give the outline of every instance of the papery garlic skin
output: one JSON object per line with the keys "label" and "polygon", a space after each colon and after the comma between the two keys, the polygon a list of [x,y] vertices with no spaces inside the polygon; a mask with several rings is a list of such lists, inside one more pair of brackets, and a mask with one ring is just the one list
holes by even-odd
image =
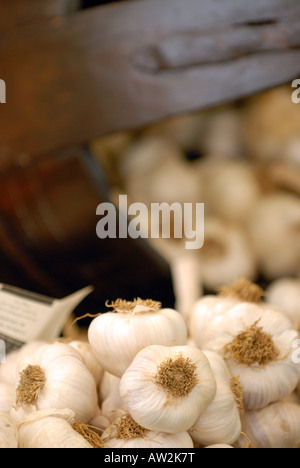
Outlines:
{"label": "papery garlic skin", "polygon": [[[258,409],[284,398],[295,390],[299,379],[300,367],[292,360],[293,344],[298,337],[298,332],[294,330],[288,318],[280,312],[251,303],[237,303],[230,308],[230,299],[217,298],[213,300],[203,300],[203,309],[199,300],[195,314],[192,318],[190,328],[192,336],[199,348],[214,351],[224,356],[224,349],[241,333],[257,323],[265,333],[271,335],[275,346],[279,353],[276,359],[263,366],[258,364],[246,365],[238,362],[231,358],[225,360],[232,376],[239,377],[244,393],[244,404],[247,409]],[[212,303],[211,309],[207,306]],[[213,307],[217,304],[216,310]],[[194,329],[192,324],[196,324]]]}
{"label": "papery garlic skin", "polygon": [[137,449],[142,448],[155,448],[159,449],[170,448],[194,448],[193,442],[191,438],[187,432],[182,432],[174,434],[160,432],[158,433],[149,431],[144,438],[124,439],[118,439],[114,438],[107,440],[103,437],[105,444],[105,448],[126,448],[124,449],[135,448]]}
{"label": "papery garlic skin", "polygon": [[[242,430],[252,442],[255,448],[300,448],[300,406],[296,404],[279,401],[257,411],[247,411],[242,417]],[[242,435],[237,444],[238,446],[242,446],[246,442]]]}
{"label": "papery garlic skin", "polygon": [[49,410],[37,411],[24,418],[19,424],[18,432],[19,434],[19,448],[38,448],[43,449],[54,448],[58,449],[75,448],[92,448],[92,446],[80,435],[72,428],[72,425],[75,421],[75,413],[68,409],[60,410]]}
{"label": "papery garlic skin", "polygon": [[[149,430],[154,431],[173,433],[187,431],[204,411],[214,398],[216,391],[216,382],[207,358],[201,351],[193,347],[185,346],[168,347],[153,345],[142,350],[136,357],[121,379],[120,386],[120,394],[130,414],[139,425]],[[156,378],[160,368],[170,360],[174,362],[179,358],[188,359],[195,367],[194,373],[195,383],[187,395],[178,397],[174,396],[158,384]],[[184,377],[181,376],[181,382]]]}
{"label": "papery garlic skin", "polygon": [[208,359],[217,384],[217,391],[214,399],[206,409],[200,416],[192,427],[188,431],[194,441],[204,446],[217,444],[220,440],[225,444],[232,445],[238,438],[241,432],[241,424],[239,408],[233,393],[230,382],[231,376],[224,360],[219,354],[209,351],[202,351]]}
{"label": "papery garlic skin", "polygon": [[9,413],[13,404],[15,403],[15,390],[14,386],[4,383],[0,383],[0,412],[5,412]]}
{"label": "papery garlic skin", "polygon": [[68,345],[72,347],[79,352],[83,359],[87,367],[93,376],[95,380],[97,387],[100,383],[103,375],[103,370],[98,360],[97,355],[95,351],[89,343],[83,341],[75,340],[68,343]]}
{"label": "papery garlic skin", "polygon": [[88,330],[88,338],[90,343],[97,353],[99,361],[103,369],[112,374],[120,378],[131,363],[137,353],[147,346],[154,344],[169,346],[184,345],[187,339],[187,328],[183,317],[176,311],[172,309],[149,310],[147,307],[140,306],[131,313],[116,313],[109,312],[99,316],[92,321]]}
{"label": "papery garlic skin", "polygon": [[279,307],[284,314],[290,319],[295,329],[300,330],[300,280],[296,278],[281,278],[272,282],[266,291],[266,299],[268,303],[273,305]]}
{"label": "papery garlic skin", "polygon": [[37,410],[40,410],[52,408],[63,409],[67,408],[73,410],[76,416],[76,420],[81,422],[86,423],[92,418],[96,411],[98,399],[96,383],[80,354],[72,347],[62,343],[55,343],[42,346],[25,358],[19,364],[19,370],[20,374],[26,369],[28,365],[35,366],[39,366],[42,370],[46,379],[45,384],[34,403]]}
{"label": "papery garlic skin", "polygon": [[226,444],[213,444],[215,445],[205,447],[203,448],[210,449],[231,449],[235,448]]}
{"label": "papery garlic skin", "polygon": [[5,449],[13,449],[18,448],[18,434],[16,424],[13,418],[7,413],[0,411],[0,449],[4,448]]}
{"label": "papery garlic skin", "polygon": [[111,423],[120,416],[124,409],[124,403],[120,395],[120,378],[108,373],[109,372],[104,372],[103,378],[99,388],[99,399],[101,406],[101,412],[104,417],[108,419]]}

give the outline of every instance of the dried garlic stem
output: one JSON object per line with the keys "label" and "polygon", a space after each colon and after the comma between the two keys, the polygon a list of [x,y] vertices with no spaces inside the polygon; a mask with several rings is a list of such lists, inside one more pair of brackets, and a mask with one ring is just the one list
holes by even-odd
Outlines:
{"label": "dried garlic stem", "polygon": [[77,422],[72,425],[72,428],[86,440],[87,440],[92,447],[97,449],[98,448],[104,448],[104,443],[100,436],[95,432],[92,427],[86,424]]}
{"label": "dried garlic stem", "polygon": [[239,410],[242,415],[244,411],[244,409],[243,392],[239,377],[233,376],[230,380],[230,385],[236,402]]}
{"label": "dried garlic stem", "polygon": [[20,379],[19,384],[16,391],[17,403],[16,401],[17,407],[27,404],[33,404],[38,398],[41,391],[44,387],[46,382],[46,378],[44,372],[40,366],[36,366],[28,365],[20,374]]}
{"label": "dried garlic stem", "polygon": [[220,289],[218,295],[221,297],[229,297],[238,299],[245,302],[261,303],[264,293],[263,289],[258,285],[255,284],[248,280],[243,278],[239,280],[232,285],[224,286]]}
{"label": "dried garlic stem", "polygon": [[[162,304],[160,302],[150,299],[142,300],[141,298],[137,298],[132,301],[128,301],[120,299],[111,302],[111,304],[106,300],[106,307],[113,308],[114,313],[115,312],[127,314],[142,313],[148,311],[154,311],[152,312],[158,311],[162,308]],[[145,307],[146,310],[143,312],[141,308],[137,313],[135,310],[137,306]]]}
{"label": "dried garlic stem", "polygon": [[249,365],[258,363],[261,367],[273,361],[278,357],[279,353],[275,346],[271,335],[264,332],[262,328],[257,326],[257,321],[251,327],[237,335],[232,342],[225,346],[224,351],[224,356],[226,360],[232,358],[237,362],[241,364]]}
{"label": "dried garlic stem", "polygon": [[195,371],[196,371],[196,365],[188,358],[184,358],[181,356],[176,359],[169,358],[161,364],[155,377],[155,383],[168,393],[171,396],[176,398],[185,397],[189,395],[198,382]]}
{"label": "dried garlic stem", "polygon": [[116,429],[116,433],[114,437],[118,439],[125,439],[144,438],[145,434],[146,434],[147,430],[134,421],[130,414],[125,414],[127,415],[122,416],[119,421]]}

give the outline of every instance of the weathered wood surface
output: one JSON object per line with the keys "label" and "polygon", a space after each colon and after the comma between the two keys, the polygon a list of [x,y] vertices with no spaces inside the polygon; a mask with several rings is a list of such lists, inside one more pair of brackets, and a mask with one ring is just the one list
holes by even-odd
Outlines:
{"label": "weathered wood surface", "polygon": [[80,0],[1,0],[0,5],[0,35],[16,27],[24,25],[47,18],[69,14],[79,8]]}
{"label": "weathered wood surface", "polygon": [[0,76],[7,83],[7,104],[0,106],[0,153],[25,162],[27,154],[33,157],[74,144],[79,144],[113,131],[144,125],[169,116],[215,105],[291,81],[300,75],[300,55],[299,40],[300,0],[210,0],[142,0],[118,3],[78,12],[68,17],[60,17],[55,20],[16,28],[0,36]]}

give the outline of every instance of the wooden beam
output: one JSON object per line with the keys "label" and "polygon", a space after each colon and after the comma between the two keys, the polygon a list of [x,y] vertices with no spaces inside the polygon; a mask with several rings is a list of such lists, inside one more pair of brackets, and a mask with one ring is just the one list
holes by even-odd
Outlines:
{"label": "wooden beam", "polygon": [[[141,126],[166,117],[211,106],[249,95],[271,87],[290,82],[300,75],[300,53],[295,34],[287,34],[286,23],[293,22],[293,31],[299,31],[300,6],[298,0],[223,0],[221,6],[218,0],[142,0],[117,3],[79,12],[68,17],[16,29],[0,37],[0,78],[5,80],[7,87],[7,104],[0,105],[0,152],[26,161],[26,154],[32,157],[74,144],[79,144],[114,131]],[[202,55],[192,54],[184,46],[186,39],[192,47],[194,38],[197,50],[208,36],[220,35],[224,28],[233,31],[238,28],[239,34],[257,34],[261,41],[273,34],[276,39],[271,49],[261,47],[243,50],[225,57],[217,55],[207,64]],[[154,69],[145,65],[144,58],[157,59],[165,43],[170,44],[167,66],[160,67],[158,59]],[[178,43],[181,60],[172,60],[172,47]],[[286,31],[283,40],[278,39],[281,31]],[[261,34],[264,27],[269,31],[267,35]]]}
{"label": "wooden beam", "polygon": [[1,5],[0,26],[0,35],[12,29],[35,21],[39,21],[42,19],[65,15],[75,11],[79,6],[79,0],[7,0],[3,0]]}

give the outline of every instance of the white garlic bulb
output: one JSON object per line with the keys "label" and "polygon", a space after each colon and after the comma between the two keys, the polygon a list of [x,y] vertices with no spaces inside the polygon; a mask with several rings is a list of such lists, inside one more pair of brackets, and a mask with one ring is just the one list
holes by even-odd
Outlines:
{"label": "white garlic bulb", "polygon": [[209,161],[203,166],[204,176],[204,198],[207,210],[222,218],[233,221],[243,221],[247,215],[249,211],[259,199],[261,191],[257,178],[252,167],[243,161],[236,160],[214,161]]}
{"label": "white garlic bulb", "polygon": [[139,351],[152,344],[156,344],[168,346],[182,345],[186,343],[187,337],[187,328],[183,317],[176,311],[172,309],[162,309],[161,304],[155,301],[137,299],[131,302],[119,300],[115,301],[112,305],[114,312],[108,312],[97,317],[91,322],[88,331],[88,338],[90,343],[95,350],[102,368],[108,372],[118,377],[121,377]]}
{"label": "white garlic bulb", "polygon": [[73,428],[75,421],[75,413],[67,409],[60,410],[50,409],[48,410],[36,411],[23,418],[18,424],[19,444],[19,448],[36,448],[40,449],[51,448],[61,449],[72,448],[81,448],[90,449],[94,447],[80,434]]}
{"label": "white garlic bulb", "polygon": [[[252,442],[255,448],[300,448],[300,406],[297,404],[279,401],[259,410],[253,411],[246,411],[242,418],[242,430]],[[242,434],[237,445],[242,446],[245,440]]]}
{"label": "white garlic bulb", "polygon": [[205,287],[210,290],[214,291],[223,285],[229,284],[241,277],[247,278],[252,281],[256,278],[257,272],[257,266],[255,256],[247,235],[241,226],[226,222],[214,216],[207,216],[205,222],[205,239],[204,246],[199,251],[199,269],[202,275],[202,280]]}
{"label": "white garlic bulb", "polygon": [[103,432],[102,439],[106,448],[157,448],[161,449],[168,448],[193,448],[194,446],[192,439],[187,432],[180,432],[175,434],[160,432],[156,432],[150,431],[138,425],[128,413],[126,413],[119,418]]}
{"label": "white garlic bulb", "polygon": [[297,278],[289,277],[280,278],[272,282],[266,290],[266,301],[271,304],[280,308],[282,312],[286,314],[291,321],[295,329],[300,330],[300,280]]}
{"label": "white garlic bulb", "polygon": [[208,359],[216,381],[217,389],[214,399],[206,409],[200,416],[190,430],[188,431],[194,441],[204,446],[217,444],[221,441],[226,444],[231,445],[239,438],[241,431],[241,427],[240,412],[243,408],[243,397],[242,390],[239,384],[238,378],[233,378],[230,374],[225,362],[219,354],[209,351],[202,351]]}
{"label": "white garlic bulb", "polygon": [[52,344],[47,344],[39,348],[34,352],[22,360],[19,364],[20,377],[17,385],[16,394],[17,406],[32,406],[37,410],[47,409],[51,408],[62,409],[68,408],[74,411],[77,420],[83,423],[87,422],[92,418],[96,411],[98,399],[96,383],[80,354],[73,348],[66,344],[57,342]]}
{"label": "white garlic bulb", "polygon": [[82,357],[87,367],[93,376],[95,380],[97,387],[100,383],[103,375],[103,370],[98,360],[96,352],[88,342],[77,340],[72,341],[67,344],[78,351]]}
{"label": "white garlic bulb", "polygon": [[16,424],[14,420],[8,413],[0,411],[0,449],[4,448],[5,449],[13,449],[18,448],[18,434]]}
{"label": "white garlic bulb", "polygon": [[191,317],[190,330],[191,336],[195,341],[199,348],[213,351],[223,355],[232,376],[239,377],[244,394],[244,404],[247,409],[258,409],[283,398],[295,390],[300,374],[300,368],[292,358],[294,350],[293,345],[298,336],[298,332],[294,330],[290,321],[285,315],[267,305],[263,305],[239,301],[233,298],[217,298],[199,300]]}
{"label": "white garlic bulb", "polygon": [[171,347],[154,345],[146,348],[139,352],[130,366],[125,372],[121,379],[120,386],[120,393],[129,413],[140,426],[153,431],[173,433],[185,431],[189,429],[212,401],[216,392],[216,382],[208,360],[202,352],[194,347],[184,346]]}
{"label": "white garlic bulb", "polygon": [[298,196],[282,192],[277,192],[262,197],[250,213],[247,222],[248,230],[256,257],[262,272],[268,279],[272,280],[284,276],[292,276],[298,273],[300,261],[300,201]]}

